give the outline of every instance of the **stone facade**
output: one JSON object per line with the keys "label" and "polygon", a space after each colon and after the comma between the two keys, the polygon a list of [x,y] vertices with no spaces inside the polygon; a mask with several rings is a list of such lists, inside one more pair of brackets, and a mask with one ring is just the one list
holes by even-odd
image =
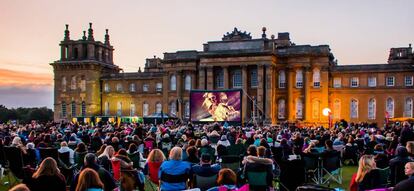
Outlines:
{"label": "stone facade", "polygon": [[113,63],[112,53],[114,49],[110,44],[107,30],[104,43],[94,40],[92,25],[86,37],[86,32],[81,40],[70,40],[68,27],[64,39],[60,44],[62,51],[60,60],[53,62],[55,86],[55,98],[54,102],[55,120],[66,119],[77,116],[145,116],[155,112],[165,112],[187,121],[189,114],[189,93],[191,89],[212,90],[239,88],[243,89],[242,104],[242,120],[247,123],[253,119],[274,124],[283,121],[301,121],[305,123],[327,124],[328,117],[321,114],[324,108],[330,108],[333,120],[343,119],[354,122],[365,121],[383,123],[386,117],[412,117],[414,92],[413,87],[414,65],[412,47],[391,48],[388,64],[356,65],[338,65],[328,45],[296,45],[290,41],[289,33],[279,33],[277,37],[267,38],[265,27],[261,38],[253,39],[249,33],[239,31],[236,27],[231,33],[226,33],[220,41],[207,42],[201,51],[192,50],[164,53],[163,59],[155,57],[147,59],[143,72],[140,67],[138,72],[126,73]]}

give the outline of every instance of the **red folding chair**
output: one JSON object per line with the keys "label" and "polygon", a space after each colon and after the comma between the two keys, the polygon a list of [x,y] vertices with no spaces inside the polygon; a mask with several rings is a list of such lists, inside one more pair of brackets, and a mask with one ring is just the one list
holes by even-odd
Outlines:
{"label": "red folding chair", "polygon": [[121,162],[118,160],[111,160],[112,167],[113,177],[115,180],[115,181],[119,182],[121,177]]}

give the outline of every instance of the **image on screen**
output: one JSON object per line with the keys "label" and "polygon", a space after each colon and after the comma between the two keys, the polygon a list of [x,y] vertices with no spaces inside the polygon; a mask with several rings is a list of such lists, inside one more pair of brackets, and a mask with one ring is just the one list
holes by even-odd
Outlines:
{"label": "image on screen", "polygon": [[190,91],[190,111],[191,121],[202,122],[218,121],[239,122],[241,121],[241,90],[231,90],[229,91]]}

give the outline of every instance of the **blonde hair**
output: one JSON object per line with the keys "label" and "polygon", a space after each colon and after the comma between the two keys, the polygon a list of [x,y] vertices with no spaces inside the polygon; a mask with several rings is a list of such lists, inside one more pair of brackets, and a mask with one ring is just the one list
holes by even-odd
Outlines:
{"label": "blonde hair", "polygon": [[364,155],[360,158],[359,163],[359,165],[357,173],[355,180],[357,183],[362,182],[362,181],[367,173],[374,169],[376,169],[376,164],[373,156],[371,155]]}
{"label": "blonde hair", "polygon": [[104,188],[104,185],[100,179],[99,175],[98,174],[95,170],[89,168],[85,168],[80,174],[78,179],[79,181],[76,187],[76,191],[87,191],[89,187],[90,188],[94,188],[98,187],[100,188]]}
{"label": "blonde hair", "polygon": [[37,178],[44,175],[49,176],[63,176],[60,174],[60,170],[58,169],[56,161],[52,158],[50,157],[48,157],[42,161],[39,167],[36,172],[32,175],[32,178],[36,179]]}
{"label": "blonde hair", "polygon": [[175,147],[170,151],[169,158],[171,160],[181,160],[182,158],[182,149],[179,147]]}
{"label": "blonde hair", "polygon": [[[99,157],[106,156],[110,159],[111,158],[115,155],[115,151],[113,147],[110,145],[106,146],[106,147],[103,152]],[[110,152],[112,152],[112,156],[110,156]]]}
{"label": "blonde hair", "polygon": [[160,149],[153,149],[149,154],[147,160],[147,161],[154,162],[162,162],[166,159],[163,153]]}

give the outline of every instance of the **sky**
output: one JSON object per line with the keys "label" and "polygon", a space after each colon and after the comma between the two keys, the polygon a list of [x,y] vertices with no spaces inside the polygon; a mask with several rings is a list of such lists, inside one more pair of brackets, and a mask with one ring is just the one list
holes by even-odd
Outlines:
{"label": "sky", "polygon": [[113,61],[127,72],[137,71],[139,67],[144,67],[145,59],[155,56],[163,58],[163,52],[174,52],[180,50],[202,50],[202,44],[211,41],[221,40],[224,33],[232,31],[235,26],[240,30],[250,32],[254,38],[260,38],[262,27],[266,27],[268,36],[282,32],[290,32],[291,41],[299,45],[305,44],[316,45],[328,44],[340,64],[369,64],[386,63],[390,47],[405,47],[414,42],[414,18],[412,12],[414,0],[349,0],[345,1],[319,0],[262,0],[258,1],[244,0],[210,0],[206,1],[192,0],[125,0],[121,1],[109,0],[73,0],[69,1],[59,0],[0,0],[0,103],[9,107],[30,107],[45,106],[53,108],[53,71],[49,63],[58,60],[60,56],[59,42],[63,39],[65,24],[69,24],[70,35],[72,39],[81,39],[83,30],[88,30],[89,22],[93,23],[95,40],[103,41],[106,27],[108,27],[112,45],[115,49]]}

